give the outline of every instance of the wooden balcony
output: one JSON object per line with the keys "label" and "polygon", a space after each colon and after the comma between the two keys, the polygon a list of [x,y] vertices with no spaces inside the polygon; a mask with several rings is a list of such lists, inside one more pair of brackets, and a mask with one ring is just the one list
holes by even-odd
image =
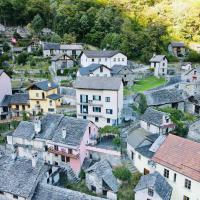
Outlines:
{"label": "wooden balcony", "polygon": [[66,151],[61,151],[53,149],[55,148],[49,147],[48,150],[49,153],[51,153],[64,156],[76,159],[79,159],[79,154],[76,155],[67,153]]}

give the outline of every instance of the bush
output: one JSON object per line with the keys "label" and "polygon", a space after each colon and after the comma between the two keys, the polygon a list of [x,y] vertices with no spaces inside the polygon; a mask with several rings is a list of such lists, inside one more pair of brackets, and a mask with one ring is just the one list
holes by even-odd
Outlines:
{"label": "bush", "polygon": [[113,170],[113,175],[114,173],[115,177],[122,181],[130,181],[131,177],[131,173],[128,168],[124,167],[126,166],[121,166],[119,167],[118,167]]}
{"label": "bush", "polygon": [[28,55],[27,53],[24,52],[20,53],[17,57],[17,63],[20,64],[25,65],[27,61]]}
{"label": "bush", "polygon": [[143,113],[145,112],[147,108],[147,104],[146,97],[145,95],[141,93],[140,96],[140,100],[138,108],[138,110],[141,114],[145,114]]}
{"label": "bush", "polygon": [[111,126],[107,125],[108,126],[103,126],[105,127],[101,128],[99,132],[101,132],[99,133],[103,135],[106,134],[117,135],[117,137],[120,133],[119,128],[115,126]]}
{"label": "bush", "polygon": [[121,141],[119,137],[115,137],[112,142],[115,146],[120,147],[121,143]]}
{"label": "bush", "polygon": [[185,60],[191,62],[200,62],[200,54],[194,51],[190,50],[189,54],[188,55]]}
{"label": "bush", "polygon": [[79,177],[81,180],[85,179],[85,173],[83,169],[82,168],[79,174]]}

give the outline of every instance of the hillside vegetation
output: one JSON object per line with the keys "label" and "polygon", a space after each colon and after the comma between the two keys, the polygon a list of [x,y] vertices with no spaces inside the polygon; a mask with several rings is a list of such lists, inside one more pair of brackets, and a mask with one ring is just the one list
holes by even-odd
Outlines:
{"label": "hillside vegetation", "polygon": [[49,38],[42,38],[48,41],[57,42],[82,42],[102,48],[111,49],[118,49],[125,53],[130,58],[142,61],[147,61],[151,57],[153,53],[166,53],[168,43],[172,40],[183,40],[186,42],[200,42],[200,0],[113,0],[4,0],[0,2],[0,23],[12,26],[26,25],[34,34],[40,37],[39,33],[44,26],[50,28],[56,33]]}

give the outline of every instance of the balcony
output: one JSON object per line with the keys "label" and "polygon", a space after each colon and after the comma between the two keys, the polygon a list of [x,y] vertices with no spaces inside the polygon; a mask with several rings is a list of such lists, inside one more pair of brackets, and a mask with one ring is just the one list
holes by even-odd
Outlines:
{"label": "balcony", "polygon": [[49,147],[48,150],[49,153],[51,153],[64,156],[76,159],[79,159],[79,154],[75,155],[74,154],[70,154],[63,150],[59,151],[60,150],[56,150],[52,147]]}

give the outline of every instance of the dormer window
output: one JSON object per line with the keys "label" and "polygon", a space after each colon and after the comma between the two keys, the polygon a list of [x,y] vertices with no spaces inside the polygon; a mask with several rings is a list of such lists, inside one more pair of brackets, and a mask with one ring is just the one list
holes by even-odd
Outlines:
{"label": "dormer window", "polygon": [[154,190],[150,188],[148,188],[148,195],[152,197],[153,197],[154,193]]}
{"label": "dormer window", "polygon": [[112,59],[115,61],[113,62],[116,62],[116,58]]}

